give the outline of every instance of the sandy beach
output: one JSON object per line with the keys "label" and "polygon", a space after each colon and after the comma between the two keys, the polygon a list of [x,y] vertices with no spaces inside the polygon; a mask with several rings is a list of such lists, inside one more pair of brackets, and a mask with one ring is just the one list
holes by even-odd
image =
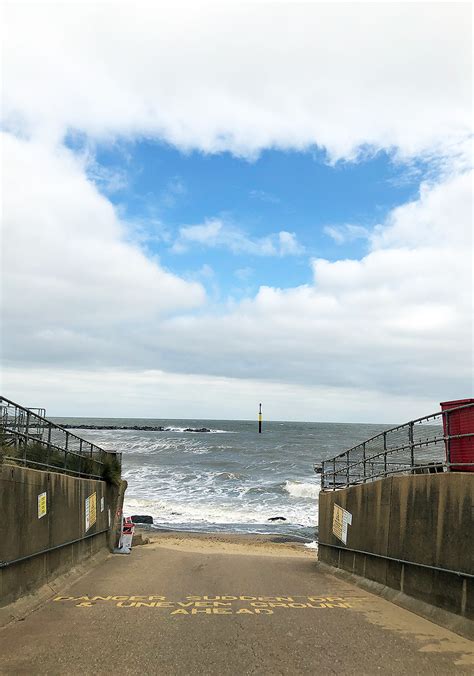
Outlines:
{"label": "sandy beach", "polygon": [[148,539],[149,543],[145,546],[150,549],[163,548],[202,554],[240,554],[250,556],[299,557],[317,559],[317,553],[315,549],[305,547],[304,541],[291,537],[266,535],[226,534],[161,531],[140,527],[135,530],[136,535],[141,535],[144,540]]}

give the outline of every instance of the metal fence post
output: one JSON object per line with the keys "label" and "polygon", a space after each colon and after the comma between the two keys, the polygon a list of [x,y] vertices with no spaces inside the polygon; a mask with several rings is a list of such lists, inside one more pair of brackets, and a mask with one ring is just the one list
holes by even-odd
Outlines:
{"label": "metal fence post", "polygon": [[414,425],[413,421],[410,421],[409,426],[409,436],[410,452],[410,456],[411,468],[413,471],[415,463],[414,454]]}
{"label": "metal fence post", "polygon": [[26,416],[25,435],[27,442],[29,438],[29,433],[30,417],[30,413],[31,412],[27,411]]}
{"label": "metal fence post", "polygon": [[333,491],[335,490],[336,474],[336,460],[334,457],[333,462]]}
{"label": "metal fence post", "polygon": [[366,464],[366,442],[363,442],[362,447],[363,445],[363,482],[365,483],[367,479]]}
{"label": "metal fence post", "polygon": [[383,439],[384,459],[384,475],[388,474],[387,473],[387,447],[386,432],[383,432]]}
{"label": "metal fence post", "polygon": [[30,417],[30,413],[31,412],[27,411],[26,416],[25,434],[24,451],[24,464],[26,467],[27,461],[27,452],[29,441],[29,435]]}

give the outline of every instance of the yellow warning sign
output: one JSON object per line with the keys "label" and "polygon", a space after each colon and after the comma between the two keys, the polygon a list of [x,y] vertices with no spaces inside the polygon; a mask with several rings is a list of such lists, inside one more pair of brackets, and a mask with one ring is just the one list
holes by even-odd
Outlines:
{"label": "yellow warning sign", "polygon": [[47,494],[48,493],[44,492],[38,495],[38,519],[39,519],[46,515],[47,511]]}
{"label": "yellow warning sign", "polygon": [[348,525],[352,525],[352,514],[336,504],[334,504],[333,515],[333,523],[332,530],[334,535],[341,541],[345,544],[347,544]]}
{"label": "yellow warning sign", "polygon": [[97,505],[96,494],[95,492],[85,499],[85,531],[89,530],[96,522],[97,516]]}

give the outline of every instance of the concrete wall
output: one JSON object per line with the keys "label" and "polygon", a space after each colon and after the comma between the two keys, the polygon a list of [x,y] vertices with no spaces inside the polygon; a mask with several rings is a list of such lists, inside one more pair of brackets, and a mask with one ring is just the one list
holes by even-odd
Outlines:
{"label": "concrete wall", "polygon": [[[474,620],[474,580],[450,573],[431,570],[358,553],[349,550],[358,550],[456,571],[474,574],[474,476],[467,473],[444,473],[439,474],[408,476],[397,476],[337,491],[320,493],[319,502],[319,559],[323,562],[349,571],[405,593],[423,601]],[[334,503],[352,513],[352,525],[348,526],[347,543],[343,543],[332,532]],[[342,550],[324,545],[338,545]]]}
{"label": "concrete wall", "polygon": [[[0,607],[32,591],[108,546],[114,546],[116,521],[114,517],[118,508],[119,491],[102,481],[80,479],[58,473],[39,471],[5,464],[0,466]],[[86,498],[96,492],[97,522],[86,531],[85,508]],[[79,539],[92,534],[96,535],[9,566],[2,566],[1,562],[8,562]],[[38,519],[38,496],[46,491],[47,497],[47,514]],[[101,512],[101,498],[106,504]],[[109,509],[111,517],[109,526]]]}

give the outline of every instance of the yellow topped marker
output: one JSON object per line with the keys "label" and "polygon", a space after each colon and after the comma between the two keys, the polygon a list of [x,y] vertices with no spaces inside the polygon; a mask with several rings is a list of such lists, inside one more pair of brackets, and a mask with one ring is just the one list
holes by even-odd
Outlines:
{"label": "yellow topped marker", "polygon": [[262,405],[260,402],[259,406],[258,425],[258,432],[261,433],[262,433]]}

